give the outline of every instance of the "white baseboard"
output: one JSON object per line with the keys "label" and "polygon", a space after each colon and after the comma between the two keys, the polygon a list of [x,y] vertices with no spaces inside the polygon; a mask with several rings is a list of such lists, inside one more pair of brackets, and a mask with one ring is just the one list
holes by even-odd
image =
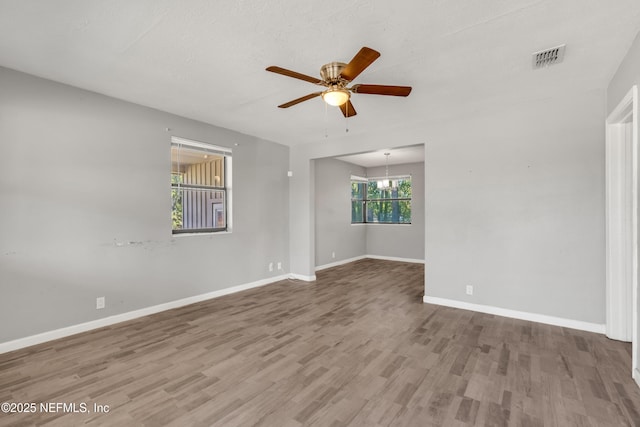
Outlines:
{"label": "white baseboard", "polygon": [[365,258],[384,260],[401,262],[414,263],[419,263],[424,264],[426,260],[422,259],[414,259],[410,258],[392,257],[388,256],[372,255],[366,255]]}
{"label": "white baseboard", "polygon": [[637,369],[635,369],[632,376],[638,386],[639,388],[640,386],[640,371]]}
{"label": "white baseboard", "polygon": [[508,309],[492,306],[483,305],[436,297],[424,296],[422,301],[425,303],[440,305],[496,315],[541,323],[603,334],[605,333],[605,325],[551,316]]}
{"label": "white baseboard", "polygon": [[26,337],[2,343],[0,343],[0,354],[65,337],[145,316],[172,309],[242,291],[270,284],[279,281],[288,279],[290,275],[282,275],[215,291],[136,310],[103,318]]}
{"label": "white baseboard", "polygon": [[318,271],[334,267],[364,259],[375,259],[393,261],[412,263],[425,263],[425,259],[415,259],[409,258],[393,257],[374,255],[363,255],[355,257],[346,259],[315,267],[315,271]]}
{"label": "white baseboard", "polygon": [[338,266],[346,264],[357,261],[363,259],[364,259],[368,256],[364,255],[346,259],[319,266],[315,267],[315,271],[318,271]]}
{"label": "white baseboard", "polygon": [[303,275],[291,273],[288,277],[292,279],[293,279],[310,282],[317,280],[315,275]]}

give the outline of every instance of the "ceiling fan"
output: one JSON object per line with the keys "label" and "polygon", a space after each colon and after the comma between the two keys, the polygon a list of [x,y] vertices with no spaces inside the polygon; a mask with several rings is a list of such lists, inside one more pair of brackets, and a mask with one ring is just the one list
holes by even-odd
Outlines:
{"label": "ceiling fan", "polygon": [[345,117],[351,117],[357,114],[350,100],[351,93],[356,93],[407,97],[413,88],[406,86],[397,86],[362,84],[358,84],[348,87],[351,82],[380,56],[379,52],[364,46],[352,59],[348,64],[340,62],[333,62],[323,65],[320,70],[320,79],[276,66],[270,66],[265,70],[306,81],[327,88],[323,91],[315,92],[277,106],[281,108],[287,108],[316,97],[321,96],[326,103],[333,106],[339,106]]}

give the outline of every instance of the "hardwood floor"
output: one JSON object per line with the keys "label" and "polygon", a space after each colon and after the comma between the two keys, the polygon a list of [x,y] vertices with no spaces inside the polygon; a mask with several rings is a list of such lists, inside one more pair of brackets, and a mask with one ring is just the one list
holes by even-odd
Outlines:
{"label": "hardwood floor", "polygon": [[[80,412],[84,403],[88,412],[66,413],[62,407],[57,412],[13,413],[0,415],[0,426],[34,425],[61,426],[79,425],[264,426],[452,426],[475,425],[500,426],[595,426],[640,425],[640,391],[630,377],[630,345],[608,339],[601,335],[422,303],[423,265],[374,260],[364,260],[318,272],[316,283],[285,281],[13,352],[0,355],[0,402],[75,403]],[[94,404],[110,406],[107,413],[94,413]]]}

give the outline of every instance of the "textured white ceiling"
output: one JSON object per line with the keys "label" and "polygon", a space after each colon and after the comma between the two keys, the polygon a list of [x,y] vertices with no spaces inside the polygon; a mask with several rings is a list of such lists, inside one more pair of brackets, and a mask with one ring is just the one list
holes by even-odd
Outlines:
{"label": "textured white ceiling", "polygon": [[[363,45],[379,50],[383,55],[357,78],[356,83],[412,85],[414,89],[408,98],[355,94],[352,100],[359,115],[349,119],[349,134],[369,134],[410,125],[430,123],[493,108],[502,108],[531,100],[605,88],[640,27],[640,0],[486,0],[474,2],[463,0],[419,0],[396,2],[363,0],[314,2],[285,0],[257,1],[163,0],[0,0],[0,65],[285,144],[320,142],[345,132],[345,120],[336,107],[326,108],[319,97],[288,109],[276,109],[277,105],[317,90],[315,85],[264,71],[273,64],[317,77],[321,64],[333,61],[348,62]],[[536,72],[531,69],[531,52],[567,43],[565,62]]]}

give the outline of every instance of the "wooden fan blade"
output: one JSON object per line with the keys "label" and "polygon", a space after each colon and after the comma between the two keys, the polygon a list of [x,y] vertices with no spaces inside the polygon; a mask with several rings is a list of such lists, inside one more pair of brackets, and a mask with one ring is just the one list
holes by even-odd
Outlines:
{"label": "wooden fan blade", "polygon": [[349,117],[355,116],[357,113],[354,108],[350,100],[339,106],[344,116],[348,118]]}
{"label": "wooden fan blade", "polygon": [[316,84],[322,84],[323,82],[319,79],[293,71],[285,69],[280,67],[274,66],[270,66],[265,70],[272,72],[290,77],[299,79],[310,82]]}
{"label": "wooden fan blade", "polygon": [[405,97],[409,95],[413,87],[403,86],[372,85],[366,84],[357,84],[350,89],[355,93],[371,94],[380,95],[401,96]]}
{"label": "wooden fan blade", "polygon": [[287,108],[297,104],[313,98],[321,95],[323,93],[321,92],[317,92],[315,93],[309,94],[286,103],[278,106],[278,108]]}
{"label": "wooden fan blade", "polygon": [[367,47],[363,47],[352,59],[342,71],[340,77],[348,81],[354,80],[357,76],[380,56],[380,53]]}

